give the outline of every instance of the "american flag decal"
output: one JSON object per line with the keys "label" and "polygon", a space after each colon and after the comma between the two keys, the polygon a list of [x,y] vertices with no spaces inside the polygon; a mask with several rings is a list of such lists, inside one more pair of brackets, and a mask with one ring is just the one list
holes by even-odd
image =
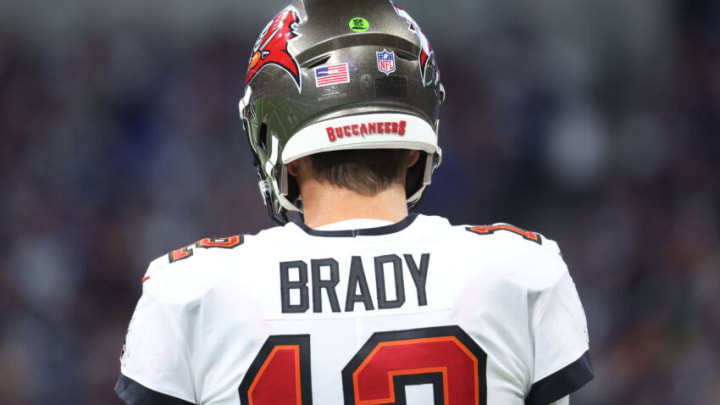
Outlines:
{"label": "american flag decal", "polygon": [[350,82],[348,67],[347,62],[342,64],[332,65],[315,68],[316,86],[319,87],[335,84],[346,83]]}

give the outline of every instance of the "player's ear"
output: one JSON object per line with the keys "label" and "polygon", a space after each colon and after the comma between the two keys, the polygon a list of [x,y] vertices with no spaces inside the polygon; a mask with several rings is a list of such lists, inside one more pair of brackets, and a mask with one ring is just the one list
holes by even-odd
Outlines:
{"label": "player's ear", "polygon": [[309,165],[311,164],[309,158],[310,157],[304,157],[297,160],[291,162],[287,164],[287,170],[289,175],[296,177],[301,177],[304,173],[302,172],[308,172],[310,169]]}
{"label": "player's ear", "polygon": [[420,153],[418,150],[411,150],[410,153],[407,167],[411,167],[417,163],[419,159]]}
{"label": "player's ear", "polygon": [[287,170],[288,174],[293,175],[291,176],[297,177],[298,173],[298,160],[297,160],[290,162],[287,166]]}

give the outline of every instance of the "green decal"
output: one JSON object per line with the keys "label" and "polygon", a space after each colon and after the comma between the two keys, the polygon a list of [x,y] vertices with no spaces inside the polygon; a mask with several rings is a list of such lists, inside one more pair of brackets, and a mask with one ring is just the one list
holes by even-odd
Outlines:
{"label": "green decal", "polygon": [[350,20],[349,25],[350,29],[356,32],[364,32],[368,30],[369,28],[369,23],[365,18],[359,17],[355,17]]}

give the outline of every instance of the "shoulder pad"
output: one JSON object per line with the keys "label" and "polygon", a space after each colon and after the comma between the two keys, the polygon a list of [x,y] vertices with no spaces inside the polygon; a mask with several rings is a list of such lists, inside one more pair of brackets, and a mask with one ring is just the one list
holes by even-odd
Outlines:
{"label": "shoulder pad", "polygon": [[[211,287],[213,283],[224,267],[222,263],[227,256],[215,254],[240,246],[244,240],[243,235],[235,235],[227,238],[205,238],[179,249],[170,252],[152,261],[149,266],[142,280],[144,291],[162,295],[174,300],[181,300],[191,299]],[[206,250],[219,248],[214,254]]]}
{"label": "shoulder pad", "polygon": [[467,226],[464,228],[468,231],[480,235],[488,235],[493,234],[498,231],[506,231],[514,233],[521,236],[525,239],[536,243],[542,246],[543,238],[541,234],[525,230],[506,223],[496,223],[492,225]]}
{"label": "shoulder pad", "polygon": [[233,236],[222,238],[204,238],[194,243],[172,251],[168,253],[167,257],[170,264],[193,256],[196,249],[200,248],[205,249],[215,248],[232,249],[244,243],[244,235],[233,235]]}
{"label": "shoulder pad", "polygon": [[484,260],[489,261],[505,275],[506,279],[516,285],[529,290],[541,290],[555,284],[568,271],[559,248],[556,242],[538,233],[530,231],[505,223],[497,223],[492,225],[474,226],[462,226],[466,231],[473,234],[482,236],[488,244],[488,249],[483,249]]}

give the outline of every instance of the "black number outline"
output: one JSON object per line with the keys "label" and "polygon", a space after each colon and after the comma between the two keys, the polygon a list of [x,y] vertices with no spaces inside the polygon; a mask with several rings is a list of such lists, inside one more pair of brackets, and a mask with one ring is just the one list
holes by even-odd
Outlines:
{"label": "black number outline", "polygon": [[[476,404],[481,405],[486,405],[487,401],[486,367],[487,355],[473,339],[457,325],[374,333],[343,369],[342,374],[344,401],[345,405],[357,405],[355,401],[355,389],[352,377],[359,367],[379,344],[383,342],[401,341],[427,338],[448,337],[454,337],[468,349],[477,359],[477,373],[479,381],[477,386],[478,396]],[[444,396],[442,378],[442,374],[438,373],[419,374],[393,377],[393,381],[395,402],[387,405],[406,405],[405,398],[405,388],[407,385],[433,383],[434,399],[435,405],[450,405],[444,403]],[[432,374],[439,375],[439,379]]]}
{"label": "black number outline", "polygon": [[249,405],[249,391],[253,383],[256,379],[260,371],[275,347],[280,346],[297,346],[300,359],[300,376],[301,398],[301,404],[306,405],[312,405],[312,392],[311,373],[310,350],[310,334],[303,335],[273,335],[269,336],[252,362],[238,389],[242,405]]}

